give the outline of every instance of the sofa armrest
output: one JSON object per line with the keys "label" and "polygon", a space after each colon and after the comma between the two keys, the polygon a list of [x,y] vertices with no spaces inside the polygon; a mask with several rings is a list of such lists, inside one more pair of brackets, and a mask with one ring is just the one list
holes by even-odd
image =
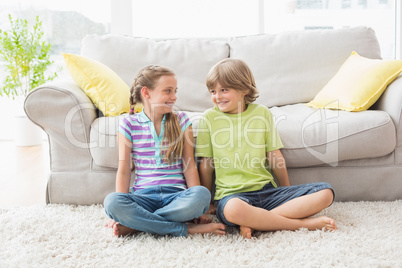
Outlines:
{"label": "sofa armrest", "polygon": [[400,76],[391,83],[383,94],[373,107],[373,109],[382,110],[388,113],[392,119],[396,129],[396,138],[395,163],[398,164],[402,164],[402,76]]}
{"label": "sofa armrest", "polygon": [[92,158],[89,150],[90,142],[90,126],[97,116],[96,109],[91,101],[75,82],[71,80],[63,80],[42,85],[31,92],[27,97],[24,104],[25,111],[30,120],[41,127],[47,134],[49,139],[50,161],[50,167],[52,172],[58,172],[72,170],[90,170],[92,167]]}

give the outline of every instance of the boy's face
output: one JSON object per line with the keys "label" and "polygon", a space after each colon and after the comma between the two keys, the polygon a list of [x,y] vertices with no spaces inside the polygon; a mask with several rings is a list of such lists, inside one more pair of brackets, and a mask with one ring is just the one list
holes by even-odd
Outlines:
{"label": "boy's face", "polygon": [[247,94],[241,91],[229,88],[223,88],[218,81],[214,88],[210,90],[211,98],[214,104],[223,112],[231,114],[235,114],[245,112],[246,108],[244,96]]}

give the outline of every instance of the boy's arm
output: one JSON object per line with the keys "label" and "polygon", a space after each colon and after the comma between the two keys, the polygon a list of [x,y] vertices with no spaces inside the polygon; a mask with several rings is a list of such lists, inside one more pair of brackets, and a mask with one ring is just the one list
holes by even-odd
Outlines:
{"label": "boy's arm", "polygon": [[280,186],[290,186],[290,184],[287,170],[285,160],[282,154],[279,149],[273,151],[267,152],[267,157],[269,165],[271,169],[279,183]]}
{"label": "boy's arm", "polygon": [[184,146],[182,158],[183,158],[183,172],[186,182],[188,188],[190,188],[194,186],[200,185],[200,181],[198,172],[195,164],[194,155],[194,154],[193,131],[191,126],[190,126],[185,130],[184,135]]}
{"label": "boy's arm", "polygon": [[127,193],[129,192],[131,177],[131,158],[132,142],[121,133],[119,131],[118,135],[119,155],[119,161],[118,168],[116,176],[116,192]]}

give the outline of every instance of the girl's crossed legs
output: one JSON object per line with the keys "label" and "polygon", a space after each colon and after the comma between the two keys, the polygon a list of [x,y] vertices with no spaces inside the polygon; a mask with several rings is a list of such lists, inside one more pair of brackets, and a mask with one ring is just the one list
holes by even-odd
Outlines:
{"label": "girl's crossed legs", "polygon": [[217,209],[217,216],[220,221],[230,226],[240,225],[240,234],[249,239],[253,229],[261,231],[288,230],[296,230],[300,228],[306,228],[310,230],[320,229],[335,230],[336,228],[335,221],[328,217],[308,218],[324,209],[333,203],[334,193],[330,185],[326,183],[312,183],[308,184],[274,188],[270,183],[258,191],[235,194],[223,198],[218,202]]}
{"label": "girl's crossed legs", "polygon": [[137,191],[133,193],[111,193],[105,198],[104,205],[106,213],[115,223],[113,227],[117,235],[123,235],[137,231],[141,231],[163,235],[169,234],[175,236],[185,236],[192,233],[210,233],[223,234],[224,225],[215,223],[198,225],[185,223],[204,214],[209,209],[210,193],[206,188],[201,186],[195,186],[185,190],[174,187],[155,186],[147,189]]}

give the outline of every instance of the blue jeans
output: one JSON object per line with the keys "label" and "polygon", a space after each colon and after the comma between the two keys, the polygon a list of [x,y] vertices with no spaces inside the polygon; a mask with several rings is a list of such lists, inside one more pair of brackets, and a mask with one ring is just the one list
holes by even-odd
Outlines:
{"label": "blue jeans", "polygon": [[237,225],[228,221],[225,217],[223,212],[225,206],[230,199],[234,198],[238,198],[253,206],[261,208],[268,210],[271,210],[295,198],[310,194],[326,189],[331,189],[334,194],[334,191],[329,183],[311,183],[299,185],[290,186],[286,187],[279,187],[275,188],[272,184],[269,183],[260,190],[256,191],[239,193],[228,195],[217,201],[217,207],[216,214],[219,221],[229,226],[237,226]]}
{"label": "blue jeans", "polygon": [[176,187],[164,186],[156,186],[145,189],[138,190],[133,193],[111,193],[104,199],[104,206],[106,214],[112,219],[127,227],[137,230],[161,235],[186,236],[188,231],[186,222],[199,217],[208,211],[211,197],[209,190],[202,186],[195,186],[188,189],[181,189]]}

